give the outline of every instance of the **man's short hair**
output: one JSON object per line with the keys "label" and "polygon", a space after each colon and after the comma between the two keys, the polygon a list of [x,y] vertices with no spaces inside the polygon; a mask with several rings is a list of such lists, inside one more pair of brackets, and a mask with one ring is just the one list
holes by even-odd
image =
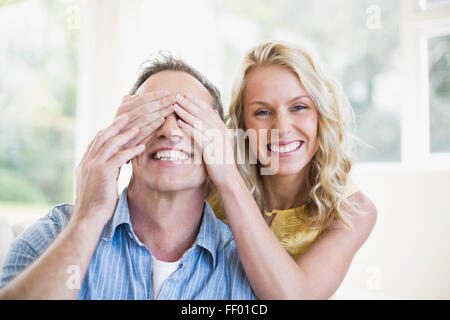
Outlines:
{"label": "man's short hair", "polygon": [[187,73],[197,79],[209,92],[213,99],[213,109],[217,110],[222,120],[224,119],[223,108],[219,91],[209,80],[198,71],[180,59],[173,57],[169,52],[159,52],[157,56],[150,60],[145,62],[144,64],[149,64],[142,71],[130,92],[129,95],[135,94],[139,87],[151,76],[159,72],[166,71],[178,71]]}

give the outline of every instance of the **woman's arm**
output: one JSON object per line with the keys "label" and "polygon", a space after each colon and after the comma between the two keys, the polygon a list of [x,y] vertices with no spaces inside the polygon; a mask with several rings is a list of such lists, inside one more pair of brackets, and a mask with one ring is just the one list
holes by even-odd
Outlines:
{"label": "woman's arm", "polygon": [[227,217],[228,221],[236,242],[242,264],[255,294],[261,299],[327,299],[333,295],[343,280],[357,251],[367,239],[376,221],[376,209],[369,199],[359,192],[351,196],[350,200],[358,203],[361,209],[368,214],[364,216],[353,215],[354,231],[347,229],[341,222],[335,221],[322,233],[305,253],[295,261],[282,246],[279,241],[267,225],[259,209],[239,173],[236,169],[233,174],[228,174],[229,180],[217,186]]}
{"label": "woman's arm", "polygon": [[357,192],[349,197],[350,201],[357,204],[366,215],[362,216],[355,214],[352,215],[352,221],[354,225],[354,231],[349,229],[341,222],[336,220],[326,229],[322,233],[311,246],[297,261],[298,265],[308,274],[308,278],[313,279],[314,291],[317,296],[329,298],[338,289],[346,274],[356,253],[366,241],[376,223],[377,215],[376,207],[363,193]]}

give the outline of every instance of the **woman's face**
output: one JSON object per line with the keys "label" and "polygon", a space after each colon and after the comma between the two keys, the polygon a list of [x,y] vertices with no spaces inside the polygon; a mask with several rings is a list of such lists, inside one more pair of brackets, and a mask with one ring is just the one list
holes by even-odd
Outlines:
{"label": "woman's face", "polygon": [[[290,175],[299,173],[312,159],[318,148],[318,111],[296,74],[290,70],[277,66],[258,66],[250,70],[246,77],[246,85],[244,95],[244,124],[246,130],[251,129],[256,130],[257,136],[249,135],[250,145],[251,150],[265,167],[269,167],[276,157],[278,157],[278,171],[274,174],[281,175]],[[271,134],[271,129],[279,129],[279,136]]]}

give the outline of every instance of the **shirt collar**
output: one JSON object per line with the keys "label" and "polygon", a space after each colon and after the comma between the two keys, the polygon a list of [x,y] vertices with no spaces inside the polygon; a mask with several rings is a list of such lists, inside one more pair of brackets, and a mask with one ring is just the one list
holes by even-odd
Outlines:
{"label": "shirt collar", "polygon": [[199,246],[207,250],[211,254],[213,262],[214,268],[216,265],[216,255],[217,249],[220,239],[220,232],[218,223],[218,219],[216,218],[214,212],[206,200],[204,203],[203,216],[202,221],[199,232],[195,241],[194,245]]}
{"label": "shirt collar", "polygon": [[[204,204],[201,226],[193,247],[198,246],[204,248],[211,254],[214,266],[216,266],[216,253],[218,244],[220,240],[220,232],[217,217],[216,219],[214,212],[206,200]],[[131,224],[127,196],[127,188],[125,188],[119,197],[113,217],[108,222],[103,230],[102,239],[108,241],[110,241],[114,235],[115,231],[119,225],[124,224],[128,225],[129,229],[133,234],[133,238],[140,243],[132,231],[133,229]],[[186,253],[190,251],[189,248]]]}
{"label": "shirt collar", "polygon": [[103,230],[102,239],[107,241],[111,240],[114,235],[115,231],[118,226],[122,224],[127,224],[131,229],[131,224],[128,205],[127,198],[127,188],[125,188],[119,197],[113,217],[110,219]]}

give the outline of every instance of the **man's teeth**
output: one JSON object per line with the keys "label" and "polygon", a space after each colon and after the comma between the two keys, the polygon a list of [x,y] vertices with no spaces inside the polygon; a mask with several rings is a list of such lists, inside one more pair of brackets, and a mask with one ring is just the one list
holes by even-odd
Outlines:
{"label": "man's teeth", "polygon": [[159,151],[154,154],[153,159],[158,160],[166,160],[170,161],[183,160],[188,159],[188,155],[183,152],[176,150],[168,150],[164,151]]}
{"label": "man's teeth", "polygon": [[287,145],[281,146],[269,145],[269,149],[273,152],[280,153],[284,153],[292,151],[296,149],[300,146],[301,142],[300,141],[296,141]]}

